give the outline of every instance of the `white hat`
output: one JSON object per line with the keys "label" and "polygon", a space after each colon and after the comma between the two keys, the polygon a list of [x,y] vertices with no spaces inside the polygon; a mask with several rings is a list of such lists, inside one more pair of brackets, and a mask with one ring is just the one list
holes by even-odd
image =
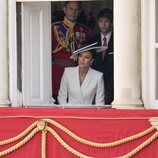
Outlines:
{"label": "white hat", "polygon": [[106,50],[108,47],[106,46],[96,46],[96,45],[98,42],[94,43],[93,43],[89,45],[85,46],[74,51],[70,57],[70,59],[76,59],[77,55],[80,53],[91,50],[95,50],[96,53],[102,52]]}

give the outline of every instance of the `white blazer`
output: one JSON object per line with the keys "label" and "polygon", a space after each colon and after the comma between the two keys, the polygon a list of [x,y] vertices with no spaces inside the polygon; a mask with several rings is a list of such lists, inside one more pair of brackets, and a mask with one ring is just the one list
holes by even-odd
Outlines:
{"label": "white blazer", "polygon": [[80,87],[79,74],[79,67],[77,66],[78,67],[73,67],[65,68],[65,70],[61,80],[58,98],[59,104],[77,104],[81,106],[86,104],[91,106],[95,97],[95,104],[98,105],[104,105],[104,86],[103,75],[102,73],[91,68],[90,67],[85,78],[81,86]]}

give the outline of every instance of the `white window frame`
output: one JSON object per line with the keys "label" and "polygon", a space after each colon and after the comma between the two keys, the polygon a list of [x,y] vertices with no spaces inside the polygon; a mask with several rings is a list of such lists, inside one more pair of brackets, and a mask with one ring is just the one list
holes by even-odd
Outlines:
{"label": "white window frame", "polygon": [[[21,93],[18,89],[18,85],[17,80],[18,79],[17,72],[17,63],[18,65],[17,58],[17,31],[16,14],[16,3],[19,2],[35,2],[40,0],[38,0],[8,0],[8,25],[8,36],[9,42],[8,46],[9,50],[9,93],[11,102],[11,106],[14,107],[19,107],[23,105],[23,98],[22,91]],[[42,1],[59,1],[57,0],[41,0]],[[63,0],[61,1],[65,1],[67,0]],[[80,0],[83,1],[85,0]]]}
{"label": "white window frame", "polygon": [[155,71],[155,51],[157,46],[155,44],[155,20],[155,0],[141,0],[141,8],[142,14],[141,25],[142,35],[141,33],[142,49],[142,73],[142,96],[144,103],[145,108],[150,109],[158,109],[158,100],[155,99],[155,97],[156,91],[155,93],[156,88]]}
{"label": "white window frame", "polygon": [[11,105],[14,106],[22,106],[22,98],[20,92],[18,91],[17,84],[17,36],[16,15],[16,0],[10,0],[8,1],[9,13],[8,11],[9,17],[8,22],[9,26],[8,29],[9,49],[9,81],[10,95]]}
{"label": "white window frame", "polygon": [[[18,89],[17,76],[17,32],[16,15],[16,3],[19,2],[31,2],[40,1],[38,0],[8,0],[8,25],[9,23],[8,30],[8,36],[9,42],[8,46],[9,50],[9,93],[11,102],[11,106],[14,107],[19,107],[23,105],[23,97],[21,91],[20,93]],[[55,0],[42,0],[43,2],[46,1],[57,1]],[[61,1],[65,1],[67,0],[63,0]]]}

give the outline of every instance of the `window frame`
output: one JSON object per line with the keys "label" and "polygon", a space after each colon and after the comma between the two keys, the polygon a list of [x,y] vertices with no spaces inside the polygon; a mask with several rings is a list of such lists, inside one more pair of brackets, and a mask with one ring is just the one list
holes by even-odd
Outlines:
{"label": "window frame", "polygon": [[[8,30],[9,48],[9,86],[10,84],[9,91],[10,95],[11,105],[12,106],[18,107],[23,106],[23,92],[20,92],[18,89],[18,70],[17,66],[18,62],[17,55],[17,20],[16,18],[17,14],[17,10],[16,6],[17,2],[36,2],[40,0],[38,0],[9,0],[8,3],[8,16],[9,14],[8,23]],[[41,0],[42,1],[44,2],[49,1],[58,1],[56,0]],[[65,1],[67,0],[63,0],[61,1]],[[80,0],[83,1],[85,0]],[[92,0],[88,0],[90,1]]]}
{"label": "window frame", "polygon": [[156,68],[156,57],[155,55],[156,51],[155,51],[158,47],[156,43],[155,42],[156,31],[155,28],[155,16],[156,18],[155,9],[155,0],[149,0],[151,1],[145,0],[141,0],[141,38],[142,46],[141,44],[142,54],[141,61],[142,73],[141,78],[142,76],[142,96],[144,103],[145,108],[150,109],[158,109],[158,101],[156,98],[156,72],[155,74]]}

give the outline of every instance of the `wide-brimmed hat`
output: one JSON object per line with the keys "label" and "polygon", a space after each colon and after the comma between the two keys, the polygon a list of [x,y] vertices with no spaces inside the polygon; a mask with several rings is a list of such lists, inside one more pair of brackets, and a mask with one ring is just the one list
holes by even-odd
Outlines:
{"label": "wide-brimmed hat", "polygon": [[91,51],[95,51],[97,53],[105,51],[108,47],[106,46],[96,46],[98,42],[94,42],[96,43],[93,43],[89,45],[87,45],[78,49],[74,51],[70,57],[70,59],[76,59],[78,56],[78,54],[83,52],[91,50]]}

